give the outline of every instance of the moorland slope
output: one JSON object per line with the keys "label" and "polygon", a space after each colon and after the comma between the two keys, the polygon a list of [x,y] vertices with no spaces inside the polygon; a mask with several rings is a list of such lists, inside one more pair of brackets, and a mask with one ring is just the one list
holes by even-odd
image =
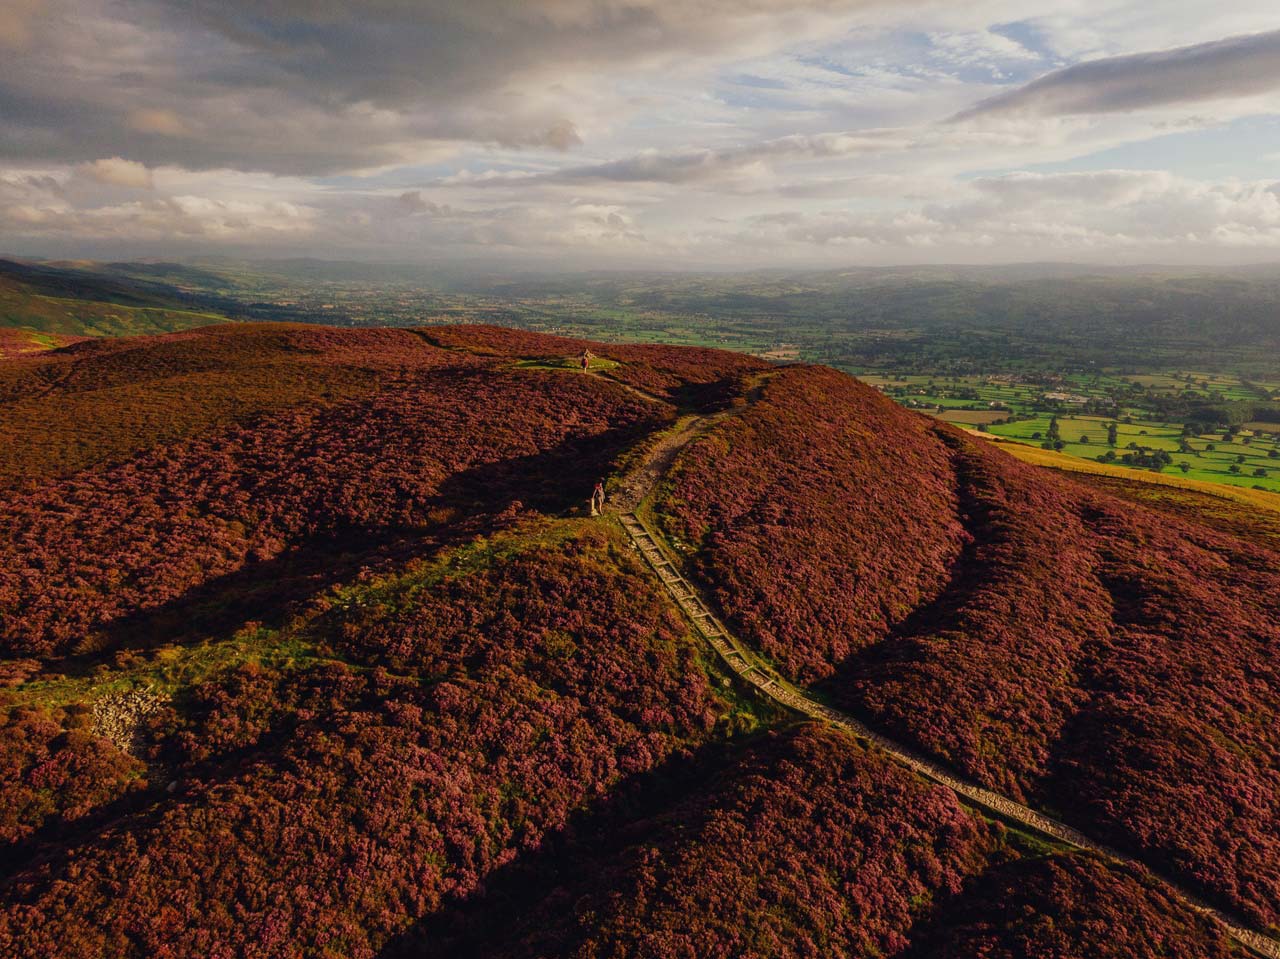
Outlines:
{"label": "moorland slope", "polygon": [[483,327],[371,330],[244,324],[152,337],[83,343],[0,361],[0,769],[0,953],[18,956],[889,956],[1228,957],[1235,947],[1144,873],[992,823],[880,752],[819,724],[800,723],[716,665],[611,518],[583,515],[594,482],[633,471],[684,416],[718,414],[678,453],[652,508],[738,634],[781,671],[966,774],[1097,831],[1262,925],[1275,924],[1275,561],[1266,543],[1158,513],[1025,467],[819,367],[766,372],[759,361],[716,351],[590,344],[599,359],[590,375],[573,369],[583,342]]}
{"label": "moorland slope", "polygon": [[870,724],[1007,796],[1048,811],[1163,870],[1266,927],[1280,923],[1280,668],[1280,555],[1263,542],[1134,504],[1016,461],[985,442],[895,408],[875,391],[828,369],[795,367],[772,378],[752,408],[718,426],[679,457],[657,511],[735,630],[795,682],[812,687]]}

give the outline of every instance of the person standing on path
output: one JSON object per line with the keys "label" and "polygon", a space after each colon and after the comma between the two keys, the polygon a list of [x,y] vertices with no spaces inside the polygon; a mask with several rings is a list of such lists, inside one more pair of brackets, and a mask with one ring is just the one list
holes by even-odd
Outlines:
{"label": "person standing on path", "polygon": [[593,355],[589,349],[584,349],[580,359],[581,363],[581,368],[583,372],[589,372],[590,363],[593,358]]}
{"label": "person standing on path", "polygon": [[605,494],[603,481],[599,481],[596,485],[593,491],[591,499],[591,516],[598,516],[602,512],[605,501]]}

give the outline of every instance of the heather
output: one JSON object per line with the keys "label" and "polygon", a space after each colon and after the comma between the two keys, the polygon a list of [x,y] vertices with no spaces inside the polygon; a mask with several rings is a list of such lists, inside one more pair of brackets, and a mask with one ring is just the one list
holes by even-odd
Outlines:
{"label": "heather", "polygon": [[1174,901],[1153,881],[1123,869],[1111,868],[1089,857],[1060,855],[1002,865],[975,879],[960,895],[943,906],[915,931],[912,948],[902,954],[902,959],[951,959],[962,956],[1002,959],[1158,959],[1172,955],[1184,959],[1221,959],[1239,954],[1214,927]]}
{"label": "heather", "polygon": [[1207,526],[1273,550],[1280,550],[1280,511],[1257,508],[1227,497],[1197,490],[1101,474],[1070,473],[1069,478],[1079,483],[1146,506],[1181,520],[1192,519],[1198,524]]}
{"label": "heather", "polygon": [[[709,736],[724,708],[711,693],[682,627],[616,540],[597,528],[530,536],[526,547],[488,553],[500,562],[470,556],[461,575],[426,567],[398,581],[373,580],[366,598],[353,593],[312,625],[321,641],[330,636],[353,659],[275,677],[249,667],[193,692],[188,703],[155,732],[154,755],[176,787],[154,792],[152,804],[46,850],[4,883],[0,952],[28,956],[370,954],[398,927],[439,907],[444,897],[474,891],[486,875],[563,826],[572,810]],[[371,661],[382,644],[410,651],[411,670],[366,669],[349,636],[370,636]],[[422,599],[392,610],[381,597],[414,595],[422,584]]]}
{"label": "heather", "polygon": [[1076,821],[1100,838],[1137,853],[1145,862],[1183,878],[1268,926],[1280,920],[1280,720],[1276,708],[1280,678],[1274,655],[1280,638],[1280,576],[1269,552],[1219,533],[1052,482],[979,446],[958,455],[958,472],[975,539],[964,582],[920,618],[913,631],[895,636],[845,663],[831,689],[882,725],[948,759],[968,773]]}
{"label": "heather", "polygon": [[383,385],[425,369],[465,365],[466,357],[445,355],[408,330],[343,330],[273,324],[246,324],[210,328],[155,337],[86,340],[58,350],[0,362],[0,483],[6,485],[68,474],[96,465],[122,462],[138,452],[191,437],[209,429],[251,422],[257,415],[369,396]]}
{"label": "heather", "polygon": [[138,760],[120,751],[112,742],[93,733],[86,708],[48,709],[35,706],[9,707],[0,699],[0,805],[0,849],[11,848],[35,835],[55,836],[74,825],[75,821],[141,787],[143,767]]}
{"label": "heather", "polygon": [[[817,726],[788,724],[780,708],[738,685],[690,630],[614,520],[583,515],[591,485],[636,461],[679,416],[694,438],[661,485],[655,513],[739,636],[823,696],[971,775],[1070,820],[1265,924],[1277,901],[1276,555],[1218,525],[1183,521],[1044,474],[893,405],[844,375],[808,366],[763,372],[758,361],[707,351],[587,344],[602,361],[590,376],[572,369],[582,342],[482,327],[360,331],[248,325],[70,348],[0,362],[0,381],[18,387],[0,409],[1,425],[24,403],[58,418],[52,458],[35,441],[10,445],[31,476],[0,491],[0,843],[0,954],[19,956],[816,956],[1067,955],[1074,942],[1098,955],[1220,956],[1221,942],[1149,880],[1003,829],[854,739]],[[136,431],[82,411],[154,408],[174,426]],[[156,709],[98,726],[104,701],[145,695]],[[229,378],[230,407],[191,384]],[[1109,943],[1099,930],[1130,917],[1133,924]]]}
{"label": "heather", "polygon": [[694,568],[729,615],[734,628],[793,676],[807,682],[822,678],[854,651],[883,637],[890,628],[941,591],[965,539],[947,469],[949,454],[936,440],[927,421],[881,400],[851,379],[832,370],[814,367],[785,369],[770,379],[748,412],[724,422],[681,455],[660,504],[674,539],[692,548]]}
{"label": "heather", "polygon": [[751,357],[720,350],[647,344],[607,344],[483,325],[425,328],[420,332],[428,340],[443,347],[467,351],[483,356],[531,359],[544,359],[578,355],[586,348],[601,358],[622,364],[608,372],[611,377],[639,390],[696,405],[725,402],[736,393],[742,377],[769,368],[767,363]]}
{"label": "heather", "polygon": [[758,403],[684,452],[659,509],[735,629],[789,675],[818,688],[875,726],[946,761],[972,778],[1060,815],[1269,926],[1280,922],[1280,667],[1280,575],[1273,552],[1222,527],[1155,512],[1018,463],[998,450],[894,406],[888,400],[832,371],[792,368],[772,378]]}
{"label": "heather", "polygon": [[76,474],[0,501],[0,643],[12,655],[54,656],[131,640],[139,630],[137,617],[207,586],[256,568],[262,581],[269,564],[299,564],[353,547],[363,551],[395,537],[427,535],[476,517],[523,508],[562,509],[584,497],[616,456],[663,420],[652,405],[598,379],[543,373],[448,368],[423,374],[401,385],[389,384],[367,400],[282,413],[150,451],[117,466]]}
{"label": "heather", "polygon": [[960,807],[947,791],[923,782],[884,758],[817,726],[800,726],[723,747],[703,749],[687,766],[572,827],[542,854],[516,862],[480,893],[423,923],[389,952],[394,959],[422,956],[700,959],[704,957],[1040,956],[1127,959],[1131,956],[1219,957],[1232,954],[1215,929],[1143,878],[1084,856],[1033,848]]}
{"label": "heather", "polygon": [[[813,727],[800,727],[738,747],[729,757],[701,757],[698,774],[686,773],[683,789],[670,791],[637,815],[610,818],[578,829],[574,842],[543,866],[546,876],[534,869],[460,912],[461,937],[447,944],[451,954],[467,956],[690,957],[891,955],[906,944],[911,922],[937,899],[958,891],[969,874],[980,868],[999,840],[993,831],[962,809],[948,792],[925,784],[883,758],[871,755],[847,738]],[[404,942],[397,955],[431,955],[431,945],[421,939]]]}

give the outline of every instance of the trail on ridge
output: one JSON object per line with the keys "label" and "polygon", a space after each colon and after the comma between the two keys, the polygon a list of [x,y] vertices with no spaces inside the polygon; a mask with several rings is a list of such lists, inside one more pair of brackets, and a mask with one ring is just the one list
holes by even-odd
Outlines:
{"label": "trail on ridge", "polygon": [[[649,449],[643,459],[615,481],[615,490],[607,507],[618,516],[633,545],[642,554],[684,616],[738,678],[771,699],[804,716],[830,724],[874,746],[927,779],[953,791],[961,800],[1042,836],[1146,872],[1160,880],[1175,897],[1196,912],[1214,919],[1234,940],[1268,959],[1280,959],[1280,942],[1250,928],[1134,858],[1094,840],[1074,828],[1000,794],[960,778],[938,764],[874,730],[851,715],[826,706],[782,678],[727,629],[705,601],[700,590],[685,577],[670,545],[638,516],[636,509],[656,488],[679,454],[720,420],[739,411],[731,408],[714,414],[689,416],[681,420]],[[746,402],[747,406],[759,397],[759,380]]]}

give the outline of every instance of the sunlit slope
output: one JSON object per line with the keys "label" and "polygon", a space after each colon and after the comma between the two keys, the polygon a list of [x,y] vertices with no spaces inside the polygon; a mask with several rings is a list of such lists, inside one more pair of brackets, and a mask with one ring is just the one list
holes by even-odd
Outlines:
{"label": "sunlit slope", "polygon": [[0,327],[22,328],[43,333],[79,336],[110,336],[151,334],[191,328],[227,320],[225,313],[183,299],[178,293],[158,285],[118,280],[83,271],[57,270],[0,260]]}
{"label": "sunlit slope", "polygon": [[[1072,472],[1094,474],[1185,489],[1234,500],[1252,507],[1272,512],[1280,512],[1280,494],[1186,478],[1169,471],[1160,473],[1099,462],[1021,443],[998,441],[1001,449],[1022,461],[1034,465]],[[974,434],[986,439],[991,439],[981,434]]]}
{"label": "sunlit slope", "polygon": [[684,451],[658,508],[672,540],[684,544],[698,577],[709,583],[730,627],[794,680],[810,685],[865,720],[1000,791],[1050,811],[1174,874],[1265,926],[1280,923],[1280,553],[1255,540],[1130,503],[1021,462],[990,443],[905,409],[853,379],[821,367],[791,367],[770,378],[758,402]]}

